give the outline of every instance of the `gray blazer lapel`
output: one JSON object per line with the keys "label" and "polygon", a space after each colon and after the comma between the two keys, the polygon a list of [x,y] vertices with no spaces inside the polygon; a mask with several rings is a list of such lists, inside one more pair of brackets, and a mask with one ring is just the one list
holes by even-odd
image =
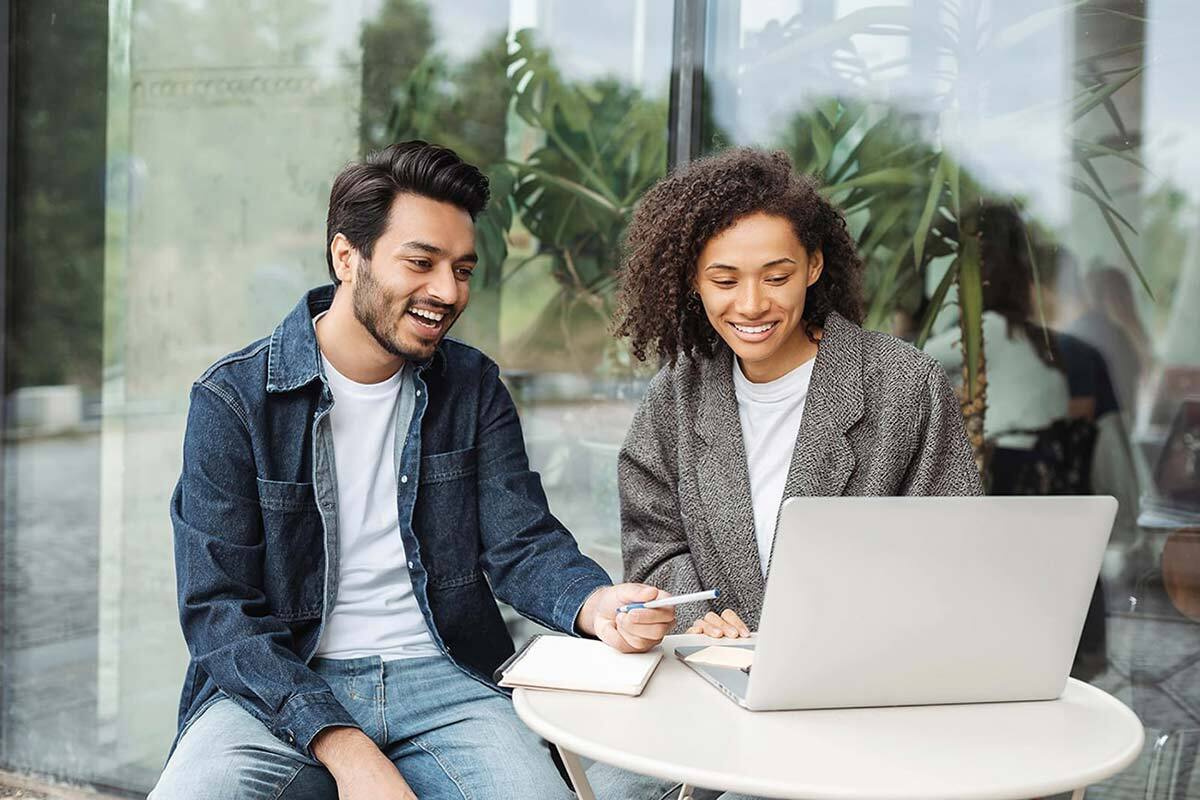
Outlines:
{"label": "gray blazer lapel", "polygon": [[856,466],[856,461],[846,433],[862,417],[864,408],[862,372],[863,368],[862,331],[832,311],[826,322],[811,380],[800,429],[784,489],[784,498],[795,496],[840,496]]}
{"label": "gray blazer lapel", "polygon": [[722,590],[736,595],[742,608],[756,620],[760,614],[764,583],[756,539],[747,462],[732,378],[732,351],[722,346],[716,355],[704,363],[700,384],[700,396],[694,430],[702,440],[697,465],[698,489],[702,506],[705,510],[708,532],[720,557],[720,563],[729,580]]}

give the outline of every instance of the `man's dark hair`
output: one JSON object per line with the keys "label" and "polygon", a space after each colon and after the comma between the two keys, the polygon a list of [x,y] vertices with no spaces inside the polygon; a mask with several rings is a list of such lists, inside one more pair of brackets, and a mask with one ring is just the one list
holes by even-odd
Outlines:
{"label": "man's dark hair", "polygon": [[385,229],[392,204],[397,195],[408,193],[452,204],[468,212],[474,221],[489,201],[489,180],[474,166],[464,161],[451,149],[417,139],[393,144],[368,155],[360,162],[349,164],[335,179],[331,192],[327,220],[326,259],[331,279],[335,284],[340,282],[334,269],[330,247],[337,232],[343,234],[365,259],[371,258],[374,245]]}
{"label": "man's dark hair", "polygon": [[808,289],[802,318],[811,338],[813,327],[823,325],[831,310],[858,324],[863,319],[862,266],[842,213],[818,193],[816,180],[796,173],[786,153],[738,147],[689,163],[658,182],[644,195],[627,230],[625,251],[621,269],[616,334],[629,337],[633,354],[642,361],[651,351],[672,364],[679,355],[711,357],[718,338],[699,303],[690,298],[699,255],[708,242],[743,218],[760,212],[787,220],[807,252],[822,251],[825,265],[819,280]]}

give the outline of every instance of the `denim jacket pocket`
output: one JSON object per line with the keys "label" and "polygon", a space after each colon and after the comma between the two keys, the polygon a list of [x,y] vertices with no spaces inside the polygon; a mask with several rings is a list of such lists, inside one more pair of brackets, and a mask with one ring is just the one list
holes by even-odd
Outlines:
{"label": "denim jacket pocket", "polygon": [[319,617],[321,612],[324,555],[323,526],[316,502],[313,484],[267,480],[260,477],[257,481],[263,525],[264,542],[263,589],[273,614],[281,620],[295,620]]}
{"label": "denim jacket pocket", "polygon": [[477,472],[477,449],[473,447],[444,453],[422,456],[420,464],[420,484],[431,484],[455,481],[474,476]]}
{"label": "denim jacket pocket", "polygon": [[480,549],[478,511],[477,452],[474,447],[421,457],[418,496],[414,512],[414,531],[420,540],[422,564],[429,574],[431,586],[478,573]]}

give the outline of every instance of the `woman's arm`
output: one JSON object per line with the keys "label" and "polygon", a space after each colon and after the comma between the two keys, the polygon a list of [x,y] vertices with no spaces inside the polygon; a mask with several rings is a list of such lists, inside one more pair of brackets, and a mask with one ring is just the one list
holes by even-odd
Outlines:
{"label": "woman's arm", "polygon": [[668,376],[665,372],[655,378],[637,411],[619,455],[618,474],[624,569],[626,581],[648,583],[674,594],[701,591],[703,587],[691,555],[680,509],[678,493],[677,423],[669,389]]}
{"label": "woman's arm", "polygon": [[926,393],[920,422],[917,450],[912,459],[898,494],[909,496],[936,496],[981,495],[983,491],[973,452],[965,432],[960,403],[941,368],[931,362],[925,383]]}

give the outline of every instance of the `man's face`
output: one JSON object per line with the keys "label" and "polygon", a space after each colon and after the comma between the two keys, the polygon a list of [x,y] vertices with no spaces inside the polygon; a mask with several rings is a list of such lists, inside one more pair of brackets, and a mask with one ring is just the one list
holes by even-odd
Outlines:
{"label": "man's face", "polygon": [[474,245],[474,224],[469,214],[455,205],[405,193],[393,201],[386,228],[375,244],[370,261],[357,255],[352,290],[353,309],[357,319],[386,351],[408,361],[423,361],[431,357],[436,347],[465,308],[468,302],[470,277],[477,261]]}

